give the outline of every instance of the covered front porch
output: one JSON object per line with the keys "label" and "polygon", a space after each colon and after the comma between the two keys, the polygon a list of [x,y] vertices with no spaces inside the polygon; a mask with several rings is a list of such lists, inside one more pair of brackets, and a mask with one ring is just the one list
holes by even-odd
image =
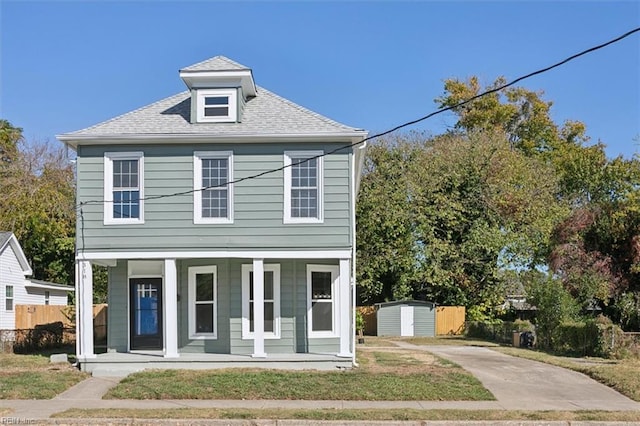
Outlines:
{"label": "covered front porch", "polygon": [[[179,257],[168,258],[168,253],[137,253],[133,259],[123,254],[116,259],[93,255],[89,259],[79,258],[77,262],[77,356],[82,369],[89,372],[115,370],[130,372],[150,368],[190,368],[199,369],[237,367],[291,368],[296,369],[329,369],[352,366],[354,360],[353,311],[354,293],[351,256],[350,251],[322,252],[218,253],[186,253]],[[93,263],[109,266],[109,310],[110,326],[106,354],[95,354],[92,335]],[[141,292],[153,306],[150,318],[137,317],[138,298]],[[137,333],[151,330],[156,333],[154,342],[141,341]],[[202,282],[212,287],[202,300],[199,291]],[[154,327],[140,327],[141,320],[153,318]]]}

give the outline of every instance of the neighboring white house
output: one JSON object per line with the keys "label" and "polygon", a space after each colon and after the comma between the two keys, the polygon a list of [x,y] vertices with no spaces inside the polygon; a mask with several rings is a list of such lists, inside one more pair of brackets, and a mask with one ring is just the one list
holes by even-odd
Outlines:
{"label": "neighboring white house", "polygon": [[0,232],[0,330],[15,330],[15,305],[66,305],[68,291],[75,291],[73,287],[27,278],[32,272],[25,255],[15,236],[10,232]]}

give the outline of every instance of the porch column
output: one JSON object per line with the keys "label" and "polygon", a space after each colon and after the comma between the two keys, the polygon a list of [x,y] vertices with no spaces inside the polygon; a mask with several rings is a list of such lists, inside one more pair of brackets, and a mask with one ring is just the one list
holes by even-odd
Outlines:
{"label": "porch column", "polygon": [[340,259],[339,264],[338,291],[338,298],[340,349],[338,356],[351,358],[352,354],[350,350],[351,339],[353,334],[351,330],[351,321],[352,315],[350,315],[351,311],[350,302],[350,276],[349,259]]}
{"label": "porch column", "polygon": [[254,352],[252,356],[258,358],[262,358],[267,357],[264,348],[264,263],[263,259],[253,259],[253,294],[254,342]]}
{"label": "porch column", "polygon": [[164,343],[164,358],[175,358],[179,357],[178,348],[178,335],[177,326],[178,322],[177,313],[177,271],[175,259],[164,259],[164,298],[163,302],[164,308],[163,316],[164,322],[163,326],[165,334]]}
{"label": "porch column", "polygon": [[95,358],[94,347],[93,308],[93,297],[92,266],[90,261],[86,260],[76,260],[76,348],[79,359]]}

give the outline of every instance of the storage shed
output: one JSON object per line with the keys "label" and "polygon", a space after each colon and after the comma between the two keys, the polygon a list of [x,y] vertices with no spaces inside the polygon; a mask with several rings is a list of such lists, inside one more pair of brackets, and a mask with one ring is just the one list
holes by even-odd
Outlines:
{"label": "storage shed", "polygon": [[435,337],[435,332],[436,304],[431,302],[414,300],[403,300],[376,304],[377,312],[377,336],[418,336]]}

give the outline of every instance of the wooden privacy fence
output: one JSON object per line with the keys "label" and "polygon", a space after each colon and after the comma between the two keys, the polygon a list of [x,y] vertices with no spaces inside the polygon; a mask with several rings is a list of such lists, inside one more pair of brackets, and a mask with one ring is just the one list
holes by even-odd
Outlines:
{"label": "wooden privacy fence", "polygon": [[465,325],[465,307],[459,306],[438,306],[436,309],[436,335],[458,335],[463,334]]}
{"label": "wooden privacy fence", "polygon": [[[32,329],[37,325],[47,324],[57,322],[62,322],[65,327],[72,327],[75,322],[75,307],[62,305],[15,305],[15,329]],[[107,318],[107,304],[93,305],[94,327],[98,330],[106,330]]]}

